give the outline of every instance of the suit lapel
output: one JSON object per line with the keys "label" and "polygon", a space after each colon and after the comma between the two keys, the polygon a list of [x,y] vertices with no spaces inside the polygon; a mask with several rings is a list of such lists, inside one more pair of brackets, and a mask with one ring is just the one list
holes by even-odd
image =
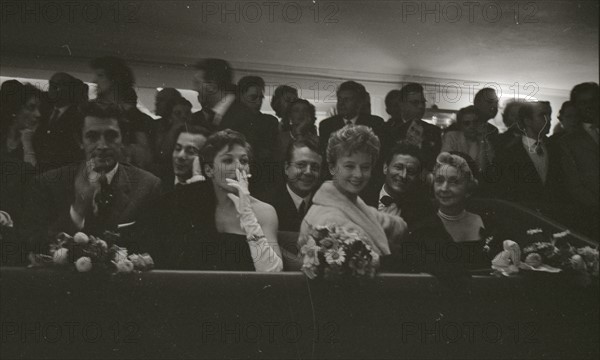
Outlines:
{"label": "suit lapel", "polygon": [[580,139],[579,143],[581,147],[590,150],[588,151],[597,152],[598,150],[599,144],[595,142],[593,138],[591,136],[585,129],[581,128],[581,132],[579,137]]}

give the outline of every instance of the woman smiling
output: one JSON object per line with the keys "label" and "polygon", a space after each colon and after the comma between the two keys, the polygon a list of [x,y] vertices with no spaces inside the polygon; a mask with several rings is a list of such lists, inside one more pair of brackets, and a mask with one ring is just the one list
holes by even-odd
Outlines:
{"label": "woman smiling", "polygon": [[467,269],[489,266],[489,260],[483,249],[485,240],[482,235],[485,227],[481,217],[466,210],[467,201],[477,184],[465,154],[442,152],[437,158],[434,170],[433,191],[438,204],[438,210],[415,225],[403,246],[405,250],[403,254],[409,259],[411,270],[431,272],[441,275],[449,275],[463,272]]}
{"label": "woman smiling", "polygon": [[399,217],[379,212],[374,208],[366,205],[358,195],[367,185],[371,177],[372,169],[379,155],[380,143],[377,137],[372,130],[365,126],[346,126],[330,136],[327,148],[327,160],[333,180],[325,182],[316,193],[313,198],[313,205],[309,210],[304,219],[301,226],[301,240],[309,232],[309,226],[333,224],[355,230],[365,235],[368,243],[378,255],[390,255],[390,244],[396,242],[406,229],[406,223]]}

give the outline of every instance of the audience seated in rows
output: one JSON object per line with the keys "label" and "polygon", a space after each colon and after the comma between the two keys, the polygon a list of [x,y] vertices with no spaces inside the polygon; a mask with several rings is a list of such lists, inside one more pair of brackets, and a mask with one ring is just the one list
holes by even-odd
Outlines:
{"label": "audience seated in rows", "polygon": [[[507,129],[502,135],[490,122],[498,113],[498,96],[492,87],[479,90],[472,105],[458,111],[458,122],[447,130],[442,141],[440,128],[423,121],[426,102],[422,84],[410,83],[391,91],[385,99],[389,122],[371,114],[369,94],[363,85],[349,80],[338,87],[337,115],[321,121],[317,140],[315,107],[290,86],[278,86],[270,104],[282,121],[261,112],[266,83],[258,76],[244,76],[234,86],[231,66],[222,59],[204,59],[197,64],[193,83],[203,110],[191,115],[192,105],[176,90],[168,87],[156,95],[156,114],[162,117],[156,122],[138,109],[133,72],[121,58],[107,57],[92,60],[98,98],[86,103],[86,84],[62,71],[51,76],[48,95],[12,79],[2,84],[1,139],[2,180],[0,218],[3,241],[14,241],[19,235],[28,248],[41,253],[48,239],[63,231],[70,233],[81,230],[96,235],[115,229],[123,235],[119,245],[129,246],[131,251],[148,248],[167,252],[157,255],[163,268],[281,271],[282,265],[276,230],[306,232],[309,225],[335,223],[359,228],[381,256],[402,250],[401,240],[413,242],[426,238],[438,245],[465,240],[477,248],[482,236],[475,236],[477,217],[467,214],[468,224],[461,223],[465,199],[474,196],[503,198],[533,208],[586,234],[598,238],[598,83],[584,83],[576,86],[558,114],[561,125],[549,139],[551,112],[549,102],[509,100],[502,115]],[[430,197],[432,186],[440,212],[436,215]],[[384,257],[386,265],[399,266],[397,257]],[[232,259],[225,254],[231,250],[243,257]],[[411,236],[401,239],[407,225]],[[151,169],[159,179],[139,168]]]}

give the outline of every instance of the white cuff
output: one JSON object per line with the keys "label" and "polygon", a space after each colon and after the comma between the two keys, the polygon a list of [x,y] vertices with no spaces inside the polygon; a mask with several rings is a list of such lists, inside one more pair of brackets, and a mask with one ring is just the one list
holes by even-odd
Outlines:
{"label": "white cuff", "polygon": [[257,272],[279,272],[283,270],[283,264],[282,260],[273,249],[270,245],[265,237],[263,237],[256,241],[250,241],[248,242],[250,249],[251,256],[254,263],[254,266]]}
{"label": "white cuff", "polygon": [[83,228],[85,224],[85,218],[81,216],[74,210],[73,206],[71,206],[70,209],[70,216],[73,223],[79,230],[83,229]]}

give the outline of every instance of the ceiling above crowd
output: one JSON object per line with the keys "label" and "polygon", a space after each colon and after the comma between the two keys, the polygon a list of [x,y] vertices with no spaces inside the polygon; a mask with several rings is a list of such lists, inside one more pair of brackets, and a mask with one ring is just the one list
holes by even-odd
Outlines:
{"label": "ceiling above crowd", "polygon": [[112,54],[134,61],[175,64],[190,64],[202,57],[220,57],[248,70],[258,67],[301,74],[353,74],[394,81],[410,76],[497,82],[506,84],[534,82],[547,89],[568,89],[578,82],[598,80],[598,1],[474,2],[410,1],[163,1],[79,2],[71,1],[45,2],[37,1],[15,2],[2,1],[1,50],[3,55],[35,56],[43,61],[44,57],[89,57]]}

